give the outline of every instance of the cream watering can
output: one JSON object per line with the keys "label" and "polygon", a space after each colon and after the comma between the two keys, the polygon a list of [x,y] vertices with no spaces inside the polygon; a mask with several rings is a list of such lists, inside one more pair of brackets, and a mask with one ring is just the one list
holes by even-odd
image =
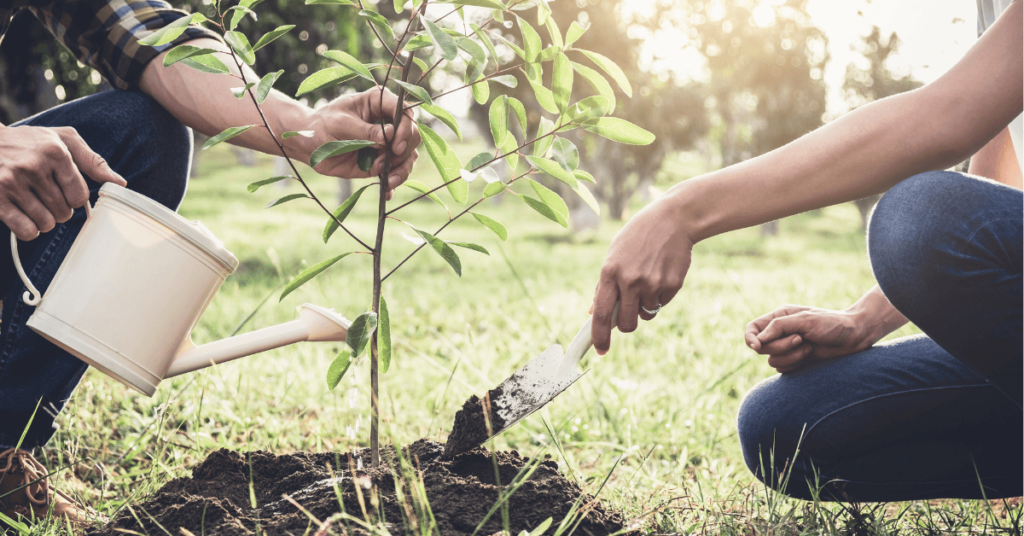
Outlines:
{"label": "cream watering can", "polygon": [[150,397],[163,379],[300,341],[344,341],[351,322],[329,309],[310,304],[303,305],[297,320],[198,346],[191,341],[191,332],[223,282],[237,269],[238,259],[199,222],[191,222],[145,196],[108,182],[101,188],[95,208],[86,204],[87,220],[43,297],[22,269],[15,235],[10,235],[14,266],[28,289],[22,297],[26,304],[38,306],[26,324],[45,338],[94,367]]}

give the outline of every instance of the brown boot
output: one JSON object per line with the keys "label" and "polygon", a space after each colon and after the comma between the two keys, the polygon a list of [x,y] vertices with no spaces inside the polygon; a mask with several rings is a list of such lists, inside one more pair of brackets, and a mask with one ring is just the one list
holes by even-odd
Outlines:
{"label": "brown boot", "polygon": [[84,529],[94,521],[102,521],[99,515],[90,509],[79,504],[63,492],[52,488],[46,476],[48,471],[27,451],[12,448],[0,452],[0,512],[15,520],[27,522],[43,520],[50,516],[77,529]]}

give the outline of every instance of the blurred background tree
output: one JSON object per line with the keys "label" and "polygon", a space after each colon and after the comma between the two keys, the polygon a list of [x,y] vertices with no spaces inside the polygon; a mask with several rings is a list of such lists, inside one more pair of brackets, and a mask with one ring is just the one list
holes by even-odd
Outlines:
{"label": "blurred background tree", "polygon": [[[858,49],[866,61],[868,67],[863,67],[853,64],[847,66],[843,88],[845,97],[852,109],[873,101],[915,89],[924,85],[909,75],[899,76],[894,74],[886,64],[892,54],[896,53],[899,46],[899,38],[894,31],[883,41],[881,29],[873,25],[871,32],[863,37]],[[882,193],[853,202],[860,212],[863,228],[867,228],[868,218],[871,210],[881,197]]]}

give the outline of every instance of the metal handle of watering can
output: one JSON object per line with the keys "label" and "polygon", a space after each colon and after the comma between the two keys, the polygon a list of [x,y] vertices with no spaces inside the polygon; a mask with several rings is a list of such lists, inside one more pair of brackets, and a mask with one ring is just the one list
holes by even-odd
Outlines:
{"label": "metal handle of watering can", "polygon": [[[33,284],[25,272],[20,259],[17,237],[12,230],[10,240],[11,244],[12,258],[18,274],[28,290],[23,294],[22,299],[27,305],[34,306],[38,305],[41,301],[42,295]],[[86,200],[85,209],[87,220],[91,216],[92,208],[88,200]]]}

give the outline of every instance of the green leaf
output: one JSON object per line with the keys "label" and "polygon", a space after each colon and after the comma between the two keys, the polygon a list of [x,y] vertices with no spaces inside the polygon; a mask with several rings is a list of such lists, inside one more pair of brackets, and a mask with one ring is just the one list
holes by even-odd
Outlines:
{"label": "green leaf", "polygon": [[566,139],[556,136],[552,146],[552,157],[565,171],[572,172],[579,166],[579,153],[577,148],[573,143]]}
{"label": "green leaf", "polygon": [[563,49],[564,44],[560,30],[555,21],[552,17],[548,17],[544,23],[547,28],[552,45],[558,49]]}
{"label": "green leaf", "polygon": [[488,185],[484,188],[483,195],[486,199],[487,198],[497,195],[505,190],[507,186],[503,182],[498,181],[487,184]]}
{"label": "green leaf", "polygon": [[477,36],[487,49],[490,55],[494,59],[496,63],[499,61],[499,57],[495,49],[492,41],[483,29],[478,24],[470,24],[470,26],[476,36]]}
{"label": "green leaf", "polygon": [[347,252],[331,258],[330,258],[304,270],[296,276],[287,284],[279,298],[279,302],[292,292],[322,273],[339,261],[353,252]]}
{"label": "green leaf", "polygon": [[396,14],[400,14],[404,11],[404,7],[405,1],[403,0],[393,0],[393,7],[395,11]]}
{"label": "green leaf", "polygon": [[347,153],[377,144],[375,142],[367,140],[338,140],[325,143],[312,152],[310,159],[310,166],[315,168],[323,161],[329,158]]}
{"label": "green leaf", "polygon": [[578,182],[577,186],[574,190],[580,197],[596,214],[600,215],[601,212],[599,203],[587,187],[583,184]]}
{"label": "green leaf", "polygon": [[569,213],[567,205],[559,195],[536,181],[531,179],[526,179],[540,199],[543,202],[550,207],[556,212],[567,219]]}
{"label": "green leaf", "polygon": [[237,98],[243,98],[247,94],[248,90],[256,85],[256,83],[251,82],[242,87],[230,88],[233,95]]}
{"label": "green leaf", "polygon": [[583,181],[591,183],[597,183],[593,176],[589,173],[581,169],[577,169],[573,171],[574,176],[576,177],[578,181]]}
{"label": "green leaf", "polygon": [[495,0],[444,0],[436,3],[451,4],[461,6],[472,6],[503,10],[506,8],[502,3]]}
{"label": "green leaf", "polygon": [[518,79],[513,75],[500,75],[489,78],[489,80],[500,84],[510,88],[516,88],[518,85]]}
{"label": "green leaf", "polygon": [[491,153],[487,152],[481,152],[474,156],[466,165],[466,169],[474,171],[490,163],[494,158]]}
{"label": "green leaf", "polygon": [[573,49],[581,52],[585,55],[612,78],[627,96],[632,96],[632,91],[631,86],[624,72],[610,59],[598,53],[580,49]]}
{"label": "green leaf", "polygon": [[296,193],[294,194],[290,194],[274,200],[268,203],[264,208],[271,208],[297,199],[304,198],[309,198],[308,194],[300,193]]}
{"label": "green leaf", "polygon": [[356,76],[356,73],[346,67],[331,67],[315,72],[304,80],[300,85],[295,96],[297,97],[310,92],[350,80]]}
{"label": "green leaf", "polygon": [[542,536],[552,524],[553,520],[551,517],[549,517],[528,534],[525,536]]}
{"label": "green leaf", "polygon": [[471,212],[474,218],[480,223],[492,231],[503,241],[507,241],[508,237],[507,229],[500,223],[491,218],[478,213]]}
{"label": "green leaf", "polygon": [[257,103],[262,104],[266,99],[278,78],[284,73],[284,69],[279,71],[266,74],[260,81],[257,87],[255,96]]}
{"label": "green leaf", "polygon": [[295,27],[295,25],[283,25],[263,35],[252,48],[255,51],[260,49],[282,36]]}
{"label": "green leaf", "polygon": [[347,333],[346,342],[353,351],[353,358],[358,357],[365,349],[377,327],[377,315],[372,312],[366,312],[359,315],[352,323],[348,329]]}
{"label": "green leaf", "polygon": [[541,38],[534,28],[523,18],[519,16],[518,20],[524,44],[524,60],[528,63],[533,63],[537,61],[538,56],[541,51],[542,45]]}
{"label": "green leaf", "polygon": [[572,187],[576,186],[577,182],[573,174],[565,169],[555,161],[533,156],[528,156],[527,159],[531,164],[547,174]]}
{"label": "green leaf", "polygon": [[169,51],[165,56],[163,62],[163,66],[167,67],[186,58],[199,55],[212,54],[218,52],[217,50],[208,48],[203,48],[185,44],[177,46]]}
{"label": "green leaf", "polygon": [[435,50],[447,61],[452,61],[457,57],[458,49],[455,40],[425,16],[421,15],[420,18],[427,30],[429,35],[435,46]]}
{"label": "green leaf", "polygon": [[518,46],[514,43],[510,41],[503,36],[499,34],[496,36],[517,55],[521,58],[525,58],[525,53],[523,49]]}
{"label": "green leaf", "polygon": [[202,72],[214,74],[226,74],[230,72],[228,66],[216,56],[211,54],[191,56],[180,61],[181,63]]}
{"label": "green leaf", "polygon": [[150,46],[160,46],[171,42],[179,37],[187,28],[190,24],[203,22],[209,19],[201,14],[197,13],[190,17],[186,16],[178,19],[140,40],[139,44]]}
{"label": "green leaf", "polygon": [[417,180],[411,179],[402,184],[413,189],[422,194],[425,194],[426,197],[438,204],[451,214],[446,205],[437,194],[431,191],[432,189],[425,184]]}
{"label": "green leaf", "polygon": [[510,172],[514,172],[518,165],[519,159],[518,153],[516,152],[519,147],[514,137],[509,135],[505,140],[504,144],[500,147],[501,153],[505,155],[505,158],[509,165]]}
{"label": "green leaf", "polygon": [[361,9],[358,14],[358,15],[367,19],[373,25],[393,39],[394,37],[394,32],[387,20],[383,16],[376,12],[370,11],[365,9]]}
{"label": "green leaf", "polygon": [[357,190],[332,212],[333,218],[328,218],[328,221],[323,232],[323,240],[326,245],[329,239],[339,227],[338,222],[343,223],[352,210],[362,194],[368,188],[375,185],[371,184],[362,187]]}
{"label": "green leaf", "polygon": [[610,110],[610,101],[605,97],[600,95],[596,95],[585,98],[571,106],[564,115],[563,118],[566,123],[579,122],[585,121],[606,115]]}
{"label": "green leaf", "polygon": [[248,125],[246,126],[231,127],[208,139],[200,149],[204,151],[224,141],[228,140],[245,132],[256,125]]}
{"label": "green leaf", "polygon": [[404,51],[409,52],[415,51],[432,45],[432,42],[427,35],[416,35],[408,40],[403,48]]}
{"label": "green leaf", "polygon": [[565,54],[559,52],[554,58],[552,80],[552,92],[554,101],[559,113],[564,113],[568,107],[572,90],[573,82],[573,72],[571,63]]}
{"label": "green leaf", "polygon": [[262,2],[264,0],[241,0],[238,5],[228,10],[233,12],[229,25],[229,29],[234,30],[243,18],[246,13],[251,14],[254,20],[256,20],[256,16],[252,9],[254,6]]}
{"label": "green leaf", "polygon": [[536,0],[537,10],[537,16],[538,24],[545,25],[550,18],[551,14],[551,10],[546,0]]}
{"label": "green leaf", "polygon": [[421,70],[421,72],[425,73],[430,70],[430,66],[418,56],[414,56],[413,59],[414,64],[418,66]]}
{"label": "green leaf", "polygon": [[304,5],[338,5],[353,6],[357,6],[357,4],[351,0],[306,0]]}
{"label": "green leaf", "polygon": [[564,47],[570,47],[590,28],[583,28],[577,21],[573,21],[568,29],[566,33],[565,42]]}
{"label": "green leaf", "polygon": [[455,133],[460,141],[463,140],[459,125],[454,116],[439,106],[430,104],[420,105],[421,109],[432,115],[439,120]]}
{"label": "green leaf", "polygon": [[538,103],[542,108],[551,113],[559,113],[558,107],[550,90],[546,88],[540,83],[528,78],[528,80],[534,92],[534,94]]}
{"label": "green leaf", "polygon": [[612,117],[603,117],[591,121],[585,124],[583,128],[588,131],[617,142],[632,145],[647,145],[651,143],[656,139],[654,134],[623,119]]}
{"label": "green leaf", "polygon": [[[484,50],[477,42],[469,38],[460,38],[458,41],[458,47],[466,52],[471,56],[473,64],[477,64],[482,69],[487,60],[486,52]],[[478,76],[472,76],[471,79],[476,79]]]}
{"label": "green leaf", "polygon": [[514,113],[520,127],[521,131],[524,135],[524,139],[527,132],[527,118],[525,108],[522,102],[515,98],[509,96],[508,101],[508,105]]}
{"label": "green leaf", "polygon": [[247,65],[253,65],[255,61],[255,55],[253,49],[245,35],[236,31],[229,31],[224,33],[224,39],[235,52],[243,61]]}
{"label": "green leaf", "polygon": [[525,202],[532,208],[549,219],[567,228],[568,224],[566,217],[554,211],[547,205],[540,201],[528,196],[521,196],[521,199]]}
{"label": "green leaf", "polygon": [[377,150],[371,147],[366,147],[359,149],[357,156],[357,166],[361,171],[369,173],[378,155]]}
{"label": "green leaf", "polygon": [[503,145],[508,134],[508,120],[507,97],[502,95],[493,100],[489,109],[489,121],[490,129],[496,148]]}
{"label": "green leaf", "polygon": [[281,136],[283,140],[292,137],[296,136],[311,137],[316,133],[312,130],[305,130],[303,131],[290,131],[284,132]]}
{"label": "green leaf", "polygon": [[256,192],[259,188],[266,185],[271,184],[284,180],[292,178],[289,174],[284,176],[276,176],[271,178],[258,181],[252,183],[247,186],[247,191],[250,193]]}
{"label": "green leaf", "polygon": [[441,175],[443,182],[453,181],[447,187],[454,200],[462,205],[468,201],[468,185],[462,179],[456,180],[459,176],[459,172],[463,167],[458,157],[449,145],[431,129],[423,125],[419,125],[421,136],[425,147],[433,162]]}
{"label": "green leaf", "polygon": [[483,253],[489,256],[489,252],[483,247],[479,245],[471,243],[465,242],[448,242],[449,245],[461,247],[466,249],[470,249],[479,252]]}
{"label": "green leaf", "polygon": [[477,103],[482,105],[486,103],[489,98],[489,84],[487,80],[481,80],[471,86],[474,99]]}
{"label": "green leaf", "polygon": [[369,70],[358,60],[352,56],[342,51],[336,50],[329,50],[323,53],[323,56],[346,67],[359,76],[372,82],[376,82]]}
{"label": "green leaf", "polygon": [[427,104],[434,104],[427,90],[415,84],[395,79],[394,82],[421,101]]}
{"label": "green leaf", "polygon": [[390,366],[392,355],[392,347],[389,316],[387,305],[383,293],[380,297],[377,334],[378,340],[378,354],[380,361],[380,373],[386,374]]}
{"label": "green leaf", "polygon": [[347,372],[351,364],[351,351],[347,349],[339,353],[329,367],[326,378],[327,386],[329,390],[333,391]]}
{"label": "green leaf", "polygon": [[587,81],[590,86],[601,96],[605,97],[608,101],[608,111],[614,110],[616,101],[614,92],[611,86],[603,76],[595,70],[578,63],[572,62],[573,69]]}
{"label": "green leaf", "polygon": [[448,244],[425,231],[413,228],[430,246],[433,250],[447,262],[461,278],[461,262],[458,256]]}
{"label": "green leaf", "polygon": [[545,117],[541,117],[538,126],[537,133],[534,139],[537,140],[533,146],[533,152],[534,156],[545,157],[553,141],[553,136],[547,136],[555,127],[554,123],[549,119]]}

